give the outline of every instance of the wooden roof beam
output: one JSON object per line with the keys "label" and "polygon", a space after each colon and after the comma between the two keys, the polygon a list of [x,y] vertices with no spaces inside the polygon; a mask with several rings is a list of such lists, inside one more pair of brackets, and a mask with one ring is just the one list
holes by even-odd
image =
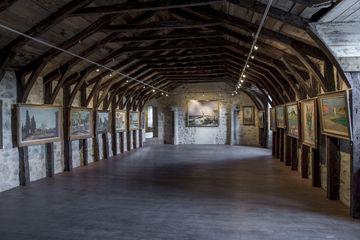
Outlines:
{"label": "wooden roof beam", "polygon": [[139,2],[130,0],[122,4],[109,5],[93,7],[89,7],[78,10],[73,13],[73,15],[80,15],[101,14],[105,14],[124,13],[144,11],[156,10],[166,10],[168,9],[179,8],[197,6],[209,5],[213,4],[222,3],[222,0],[161,0],[157,1]]}

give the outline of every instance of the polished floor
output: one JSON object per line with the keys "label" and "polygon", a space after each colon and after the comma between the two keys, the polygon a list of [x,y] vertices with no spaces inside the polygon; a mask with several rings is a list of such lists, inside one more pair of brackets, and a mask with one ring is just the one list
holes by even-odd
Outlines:
{"label": "polished floor", "polygon": [[213,240],[292,239],[329,239],[360,240],[360,222],[350,218],[347,210],[340,202],[327,200],[322,190],[310,187],[310,181],[299,178],[298,174],[271,157],[268,150],[246,147],[197,145],[169,146],[146,147],[132,152],[122,157],[95,163],[89,166],[76,169],[72,172],[58,175],[54,178],[33,182],[31,186],[0,193],[0,239],[49,240],[107,239],[126,240]]}

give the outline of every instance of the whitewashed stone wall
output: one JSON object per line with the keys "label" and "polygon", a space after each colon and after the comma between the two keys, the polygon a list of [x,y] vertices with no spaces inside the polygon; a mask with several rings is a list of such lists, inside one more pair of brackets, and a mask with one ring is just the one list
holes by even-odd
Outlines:
{"label": "whitewashed stone wall", "polygon": [[[241,107],[241,111],[238,116],[240,123],[239,131],[236,133],[241,140],[240,144],[258,146],[259,131],[257,125],[257,118],[254,126],[248,126],[242,125],[242,106],[254,106],[255,110],[255,116],[257,116],[257,110],[255,105],[251,99],[243,92],[234,97],[231,94],[232,89],[227,85],[220,83],[208,84],[187,84],[174,90],[170,97],[163,97],[149,102],[146,106],[154,106],[158,107],[159,129],[159,137],[163,143],[164,135],[167,136],[167,140],[169,142],[168,136],[172,136],[172,131],[171,121],[167,120],[172,118],[172,110],[175,114],[175,144],[230,144],[233,131],[232,122],[232,111],[237,104]],[[187,104],[190,99],[205,100],[219,100],[219,127],[187,127]],[[153,140],[146,140],[146,143],[151,142],[156,142]]]}
{"label": "whitewashed stone wall", "polygon": [[351,177],[350,172],[351,170],[350,165],[351,161],[350,160],[350,154],[348,153],[341,152],[340,154],[341,158],[340,175],[340,201],[346,205],[346,206],[350,207],[350,175]]}

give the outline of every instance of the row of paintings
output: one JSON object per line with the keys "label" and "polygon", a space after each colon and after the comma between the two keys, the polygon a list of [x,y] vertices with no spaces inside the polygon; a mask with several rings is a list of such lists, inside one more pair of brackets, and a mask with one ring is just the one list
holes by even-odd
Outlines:
{"label": "row of paintings", "polygon": [[[25,146],[59,141],[63,140],[62,125],[63,108],[61,106],[45,105],[23,104],[17,105],[18,139],[18,146]],[[70,140],[74,140],[90,138],[93,136],[93,110],[88,108],[72,107],[69,112],[69,136]],[[97,113],[96,130],[98,134],[107,133],[110,129],[110,115],[108,111],[98,111]],[[145,128],[145,117],[143,113],[140,121],[140,113],[132,110],[129,114],[129,130],[136,130],[140,128]],[[126,111],[116,110],[115,115],[115,132],[124,132],[127,128],[127,122]]]}
{"label": "row of paintings", "polygon": [[270,110],[270,129],[276,132],[276,128],[287,128],[287,134],[292,137],[299,139],[301,137],[303,143],[314,148],[317,148],[318,115],[320,120],[320,130],[321,134],[347,140],[351,140],[351,129],[349,109],[349,91],[339,91],[320,95],[316,98],[307,99],[302,101],[279,106]]}

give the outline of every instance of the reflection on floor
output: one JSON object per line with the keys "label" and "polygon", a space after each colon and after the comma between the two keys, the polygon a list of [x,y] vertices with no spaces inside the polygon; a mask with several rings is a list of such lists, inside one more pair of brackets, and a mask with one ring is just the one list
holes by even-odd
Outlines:
{"label": "reflection on floor", "polygon": [[76,169],[72,172],[58,175],[54,178],[41,180],[27,187],[0,193],[0,240],[17,239],[55,240],[86,239],[146,240],[155,239],[161,240],[180,239],[208,240],[255,239],[337,239],[356,240],[360,239],[360,222],[351,219],[346,208],[340,202],[327,200],[323,191],[311,187],[310,181],[301,179],[299,175],[272,158],[268,150],[248,147],[212,145],[197,145],[171,146],[148,146],[120,157],[95,163],[89,166]]}

